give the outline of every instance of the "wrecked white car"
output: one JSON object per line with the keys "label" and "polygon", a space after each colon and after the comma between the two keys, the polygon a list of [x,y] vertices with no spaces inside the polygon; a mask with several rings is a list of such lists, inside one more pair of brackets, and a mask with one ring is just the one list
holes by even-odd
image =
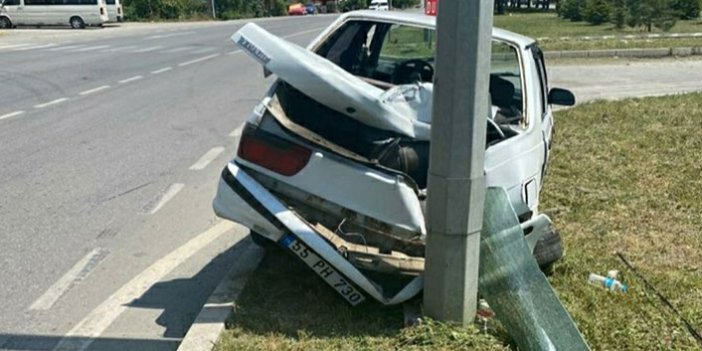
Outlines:
{"label": "wrecked white car", "polygon": [[[261,245],[277,243],[291,250],[354,306],[370,296],[386,304],[401,303],[421,291],[426,231],[424,214],[429,156],[435,45],[435,17],[399,12],[359,11],[343,15],[321,34],[305,49],[273,35],[254,24],[248,24],[232,36],[232,40],[277,79],[244,126],[237,156],[225,167],[213,205],[218,216],[237,222],[251,229],[252,237]],[[487,185],[505,188],[540,265],[547,265],[562,256],[562,246],[558,232],[550,228],[550,220],[538,211],[539,195],[548,160],[553,131],[551,104],[572,105],[575,97],[567,90],[548,88],[542,52],[533,40],[504,30],[494,29],[490,78],[491,115],[486,116],[487,132],[485,168]],[[385,287],[382,281],[371,280],[376,271],[408,278],[401,289]]]}

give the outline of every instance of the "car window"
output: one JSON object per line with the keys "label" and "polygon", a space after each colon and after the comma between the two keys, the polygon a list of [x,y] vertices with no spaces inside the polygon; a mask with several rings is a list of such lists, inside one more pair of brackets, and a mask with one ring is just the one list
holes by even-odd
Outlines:
{"label": "car window", "polygon": [[[436,34],[434,30],[414,26],[367,21],[348,21],[315,50],[321,56],[325,57],[350,73],[389,85],[413,83],[417,81],[433,82],[433,70],[435,62],[436,44]],[[516,49],[508,44],[500,41],[492,41],[490,93],[494,105],[520,119],[523,106],[521,68],[520,59]]]}
{"label": "car window", "polygon": [[537,67],[539,80],[541,89],[540,93],[541,99],[541,106],[542,118],[545,118],[546,116],[548,101],[548,84],[547,73],[544,61],[543,52],[535,45],[531,47],[531,51]]}
{"label": "car window", "polygon": [[497,41],[493,41],[492,48],[491,66],[490,87],[490,92],[493,104],[501,108],[518,110],[522,112],[522,88],[521,67],[517,51],[511,46],[505,43]]}
{"label": "car window", "polygon": [[436,42],[434,38],[434,31],[429,29],[399,25],[392,25],[385,38],[380,54],[380,59],[395,60],[395,61],[413,59],[421,59],[433,61]]}

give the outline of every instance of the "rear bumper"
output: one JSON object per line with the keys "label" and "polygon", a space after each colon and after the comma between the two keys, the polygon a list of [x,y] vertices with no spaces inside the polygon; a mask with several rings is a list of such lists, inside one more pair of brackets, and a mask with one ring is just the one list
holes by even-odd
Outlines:
{"label": "rear bumper", "polygon": [[[422,271],[394,296],[388,296],[384,293],[381,285],[369,279],[334,247],[326,241],[325,236],[278,199],[252,177],[234,163],[230,163],[223,170],[218,189],[213,205],[215,213],[220,217],[237,222],[293,251],[290,243],[299,241],[312,251],[319,262],[309,262],[303,259],[319,276],[326,277],[314,267],[331,267],[360,290],[385,305],[401,304],[419,294],[423,287],[423,275]],[[540,214],[521,224],[522,230],[529,234],[525,236],[526,243],[531,251],[551,225],[550,219],[545,214]]]}
{"label": "rear bumper", "polygon": [[217,193],[213,203],[213,208],[216,215],[222,218],[236,222],[256,232],[273,241],[279,241],[283,235],[285,233],[271,222],[272,218],[267,218],[262,215],[263,209],[257,206],[250,193],[233,175],[239,172],[243,172],[235,164],[229,164],[223,171],[219,181]]}
{"label": "rear bumper", "polygon": [[[414,278],[401,290],[393,296],[386,296],[381,286],[370,280],[330,245],[312,226],[290,209],[254,179],[235,164],[230,163],[222,172],[217,194],[213,203],[215,213],[219,216],[239,223],[284,246],[288,243],[298,240],[308,247],[325,264],[334,268],[346,279],[366,294],[386,305],[393,305],[402,303],[417,295],[423,289],[423,279],[421,275]],[[314,271],[313,263],[305,261]]]}

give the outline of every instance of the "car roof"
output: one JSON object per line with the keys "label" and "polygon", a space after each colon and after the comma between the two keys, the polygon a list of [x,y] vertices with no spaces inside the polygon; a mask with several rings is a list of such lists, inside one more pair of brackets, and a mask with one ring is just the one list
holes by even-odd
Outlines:
{"label": "car roof", "polygon": [[[344,21],[350,19],[383,21],[388,22],[422,26],[431,28],[435,28],[436,24],[436,17],[423,14],[419,12],[395,11],[358,10],[344,14],[339,18]],[[499,28],[493,27],[493,37],[499,39],[514,43],[518,45],[523,49],[535,43],[534,39],[509,31]]]}

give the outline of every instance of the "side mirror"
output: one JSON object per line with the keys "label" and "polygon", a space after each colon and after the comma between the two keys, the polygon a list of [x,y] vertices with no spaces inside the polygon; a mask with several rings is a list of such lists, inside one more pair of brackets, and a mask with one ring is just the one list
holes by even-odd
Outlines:
{"label": "side mirror", "polygon": [[570,91],[566,89],[557,88],[553,88],[549,91],[548,98],[548,103],[557,105],[566,106],[573,106],[575,103],[575,98],[574,94]]}

